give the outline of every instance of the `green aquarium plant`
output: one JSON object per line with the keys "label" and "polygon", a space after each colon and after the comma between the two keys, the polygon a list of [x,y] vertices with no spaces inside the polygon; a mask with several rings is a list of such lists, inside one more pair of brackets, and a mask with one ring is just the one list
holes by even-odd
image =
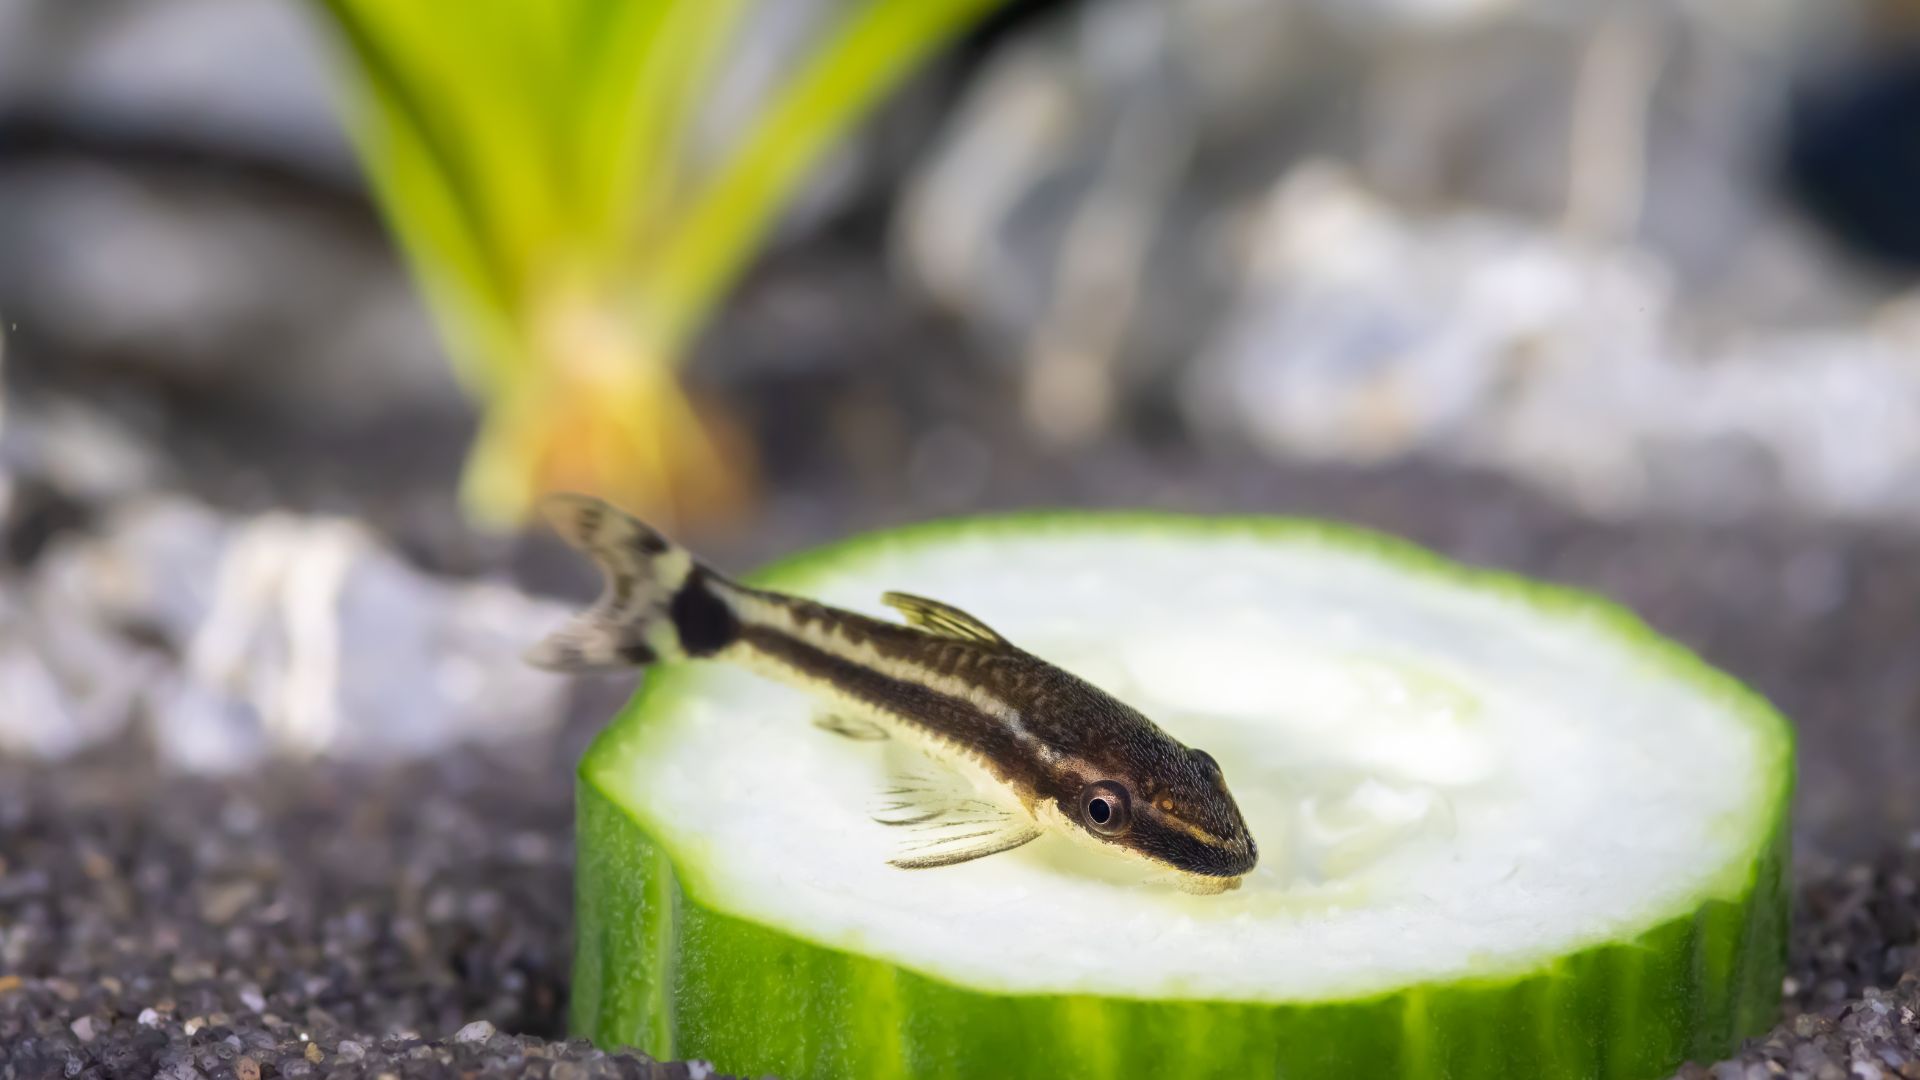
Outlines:
{"label": "green aquarium plant", "polygon": [[808,170],[888,89],[995,0],[850,0],[743,122],[716,141],[702,124],[736,42],[754,32],[760,9],[750,0],[313,0],[344,46],[351,129],[388,221],[402,242],[464,384],[484,405],[481,429],[465,470],[462,498],[479,519],[516,522],[543,489],[596,489],[669,520],[723,511],[746,492],[748,455],[722,418],[690,401],[678,377],[692,337],[757,248]]}
{"label": "green aquarium plant", "polygon": [[[809,1077],[1653,1078],[1720,1057],[1773,1022],[1785,964],[1792,729],[1763,699],[1607,601],[1455,563],[1394,539],[1309,521],[1130,514],[1033,514],[934,524],[871,535],[790,559],[753,577],[750,584],[856,613],[851,618],[727,583],[645,530],[583,508],[562,524],[606,560],[615,586],[594,613],[553,637],[536,657],[568,669],[614,660],[662,664],[579,767],[574,1029],[605,1046],[632,1044],[660,1057],[706,1059],[728,1074]],[[1177,744],[1206,750],[1239,810],[1194,833],[1225,845],[1235,888],[1196,892],[1168,881],[1162,865],[1089,851],[1069,820],[1012,845],[969,833],[963,861],[901,859],[899,807],[941,783],[912,738],[872,737],[833,710],[998,715],[1013,734],[960,759],[993,762],[1092,697],[1029,665],[1009,669],[983,657],[1010,642],[1151,717]],[[950,640],[924,649],[856,616],[886,618],[888,604]],[[1037,752],[1108,767],[1122,758],[1070,740]],[[1133,791],[1132,806],[1177,810],[1154,791]]]}

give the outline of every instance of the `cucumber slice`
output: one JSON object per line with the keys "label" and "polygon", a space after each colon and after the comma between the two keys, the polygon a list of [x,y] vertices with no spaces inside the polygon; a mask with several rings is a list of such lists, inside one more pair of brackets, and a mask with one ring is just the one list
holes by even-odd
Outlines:
{"label": "cucumber slice", "polygon": [[1690,1059],[1715,1059],[1772,1022],[1785,963],[1787,818],[1792,776],[1791,729],[1763,700],[1606,601],[1452,563],[1415,547],[1356,530],[1285,520],[1061,513],[942,523],[857,539],[773,567],[758,582],[878,615],[887,588],[934,596],[978,614],[1015,642],[1103,686],[1218,759],[1262,850],[1261,864],[1236,892],[1196,897],[1139,880],[1146,870],[1054,837],[965,865],[909,872],[886,865],[895,836],[866,816],[902,749],[823,734],[807,696],[717,664],[663,668],[591,749],[580,768],[574,1029],[600,1043],[711,1061],[727,1072],[805,1077],[976,1076],[1657,1077]]}

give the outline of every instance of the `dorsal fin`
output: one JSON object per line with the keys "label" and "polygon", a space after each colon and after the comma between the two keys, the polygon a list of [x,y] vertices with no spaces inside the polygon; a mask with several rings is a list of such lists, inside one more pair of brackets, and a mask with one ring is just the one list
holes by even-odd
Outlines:
{"label": "dorsal fin", "polygon": [[910,624],[942,636],[999,645],[1009,644],[1004,638],[977,618],[953,606],[919,596],[897,592],[888,592],[882,596],[882,602],[899,610]]}

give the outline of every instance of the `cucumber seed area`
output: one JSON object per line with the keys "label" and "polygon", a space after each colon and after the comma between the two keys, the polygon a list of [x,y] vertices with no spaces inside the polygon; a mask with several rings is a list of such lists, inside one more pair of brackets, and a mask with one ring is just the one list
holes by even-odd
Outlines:
{"label": "cucumber seed area", "polygon": [[764,583],[879,616],[889,588],[935,597],[974,613],[1012,641],[1139,708],[1176,738],[1215,756],[1262,852],[1259,864],[1236,891],[1191,896],[1153,868],[1051,832],[1021,849],[950,867],[907,871],[890,866],[903,830],[873,821],[874,809],[902,773],[930,768],[919,752],[898,743],[840,739],[816,726],[817,700],[722,666],[669,672],[589,755],[584,773],[665,847],[684,889],[716,910],[973,987],[1003,991],[1259,1001],[1333,1000],[1470,975],[1523,974],[1588,945],[1621,940],[1746,887],[1749,867],[1781,814],[1786,739],[1765,707],[1606,606],[1467,573],[1393,545],[1285,525],[1116,527],[1073,519],[999,536],[990,524],[928,542],[900,538],[775,570]]}

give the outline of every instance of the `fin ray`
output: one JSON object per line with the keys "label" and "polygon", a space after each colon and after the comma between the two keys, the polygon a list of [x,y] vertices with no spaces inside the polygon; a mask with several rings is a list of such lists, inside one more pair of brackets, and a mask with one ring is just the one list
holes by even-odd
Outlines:
{"label": "fin ray", "polygon": [[888,864],[903,869],[925,869],[959,864],[1017,848],[1041,836],[1041,828],[1023,814],[981,794],[957,774],[934,776],[917,773],[894,773],[895,784],[883,792],[884,800],[869,812],[875,822],[904,831],[905,840]]}
{"label": "fin ray", "polygon": [[582,673],[615,671],[651,662],[654,652],[633,632],[634,628],[611,622],[598,612],[591,610],[576,616],[525,653],[524,660],[533,666],[553,671]]}
{"label": "fin ray", "polygon": [[1041,829],[1032,823],[1012,820],[1012,815],[1008,815],[1008,820],[992,828],[950,836],[906,849],[900,856],[888,860],[890,865],[903,869],[926,869],[955,865],[1015,849],[1041,836]]}
{"label": "fin ray", "polygon": [[902,613],[908,623],[941,636],[996,645],[1008,645],[1007,640],[975,616],[942,602],[902,592],[886,592],[881,601]]}

